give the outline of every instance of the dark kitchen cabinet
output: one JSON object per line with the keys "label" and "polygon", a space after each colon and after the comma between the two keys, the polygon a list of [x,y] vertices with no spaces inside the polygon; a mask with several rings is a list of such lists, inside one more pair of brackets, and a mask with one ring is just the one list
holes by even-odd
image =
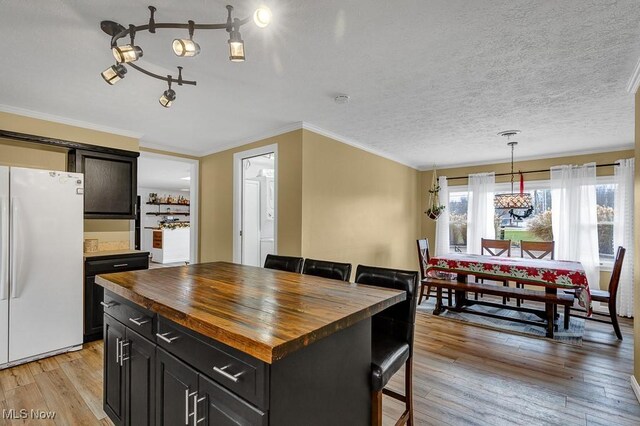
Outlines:
{"label": "dark kitchen cabinet", "polygon": [[79,172],[84,174],[84,219],[135,219],[135,210],[137,190],[137,158],[139,154],[135,152],[122,151],[118,154],[84,150],[71,150],[68,155],[68,169],[72,172]]}
{"label": "dark kitchen cabinet", "polygon": [[157,348],[156,386],[156,417],[158,426],[163,425],[170,426],[184,424],[193,424],[190,417],[194,417],[193,400],[197,395],[198,373],[193,369],[176,358],[170,355],[161,348]]}
{"label": "dark kitchen cabinet", "polygon": [[156,345],[105,313],[104,326],[104,408],[114,423],[119,426],[150,426],[155,424],[155,385]]}
{"label": "dark kitchen cabinet", "polygon": [[99,274],[148,269],[149,261],[149,252],[134,252],[130,253],[105,255],[85,255],[84,274],[84,343],[100,339],[103,335],[104,292],[103,288],[95,284],[95,276]]}

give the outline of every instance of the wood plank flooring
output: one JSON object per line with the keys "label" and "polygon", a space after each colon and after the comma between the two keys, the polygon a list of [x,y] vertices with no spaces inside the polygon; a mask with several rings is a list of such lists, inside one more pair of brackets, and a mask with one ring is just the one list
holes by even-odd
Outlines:
{"label": "wood plank flooring", "polygon": [[[576,425],[640,425],[640,407],[629,385],[629,377],[632,372],[633,342],[631,320],[622,320],[623,343],[617,342],[610,325],[588,322],[583,347],[578,347],[546,340],[511,334],[468,325],[418,312],[417,317],[414,377],[415,420],[417,425]],[[33,409],[57,412],[54,420],[0,420],[0,425],[111,425],[102,408],[102,342],[92,342],[81,351],[62,355],[0,371],[0,418],[3,409]],[[384,396],[384,425],[393,425],[402,410],[402,404]],[[392,378],[391,387],[399,391],[403,390],[403,371]]]}

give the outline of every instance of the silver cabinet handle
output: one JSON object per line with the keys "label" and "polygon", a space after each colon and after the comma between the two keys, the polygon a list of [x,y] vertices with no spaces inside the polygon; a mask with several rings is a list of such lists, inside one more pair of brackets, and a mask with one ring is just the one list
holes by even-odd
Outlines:
{"label": "silver cabinet handle", "polygon": [[194,411],[188,416],[193,416],[194,419],[193,424],[195,426],[199,423],[205,420],[205,418],[198,419],[198,404],[205,400],[207,398],[205,397],[198,398],[198,392],[194,392],[189,395],[193,397],[193,399]]}
{"label": "silver cabinet handle", "polygon": [[108,309],[109,308],[113,307],[114,306],[118,304],[114,302],[106,303],[102,301],[100,303],[103,307]]}
{"label": "silver cabinet handle", "polygon": [[130,358],[128,355],[125,359],[124,353],[124,349],[125,347],[130,345],[130,342],[126,341],[121,341],[120,344],[120,365],[121,367],[124,366],[124,361],[126,361],[130,359]]}
{"label": "silver cabinet handle", "polygon": [[189,389],[188,387],[186,390],[185,388],[185,425],[189,426],[189,398],[190,394]]}
{"label": "silver cabinet handle", "polygon": [[125,267],[129,265],[126,263],[123,264],[114,264],[113,267],[116,268],[121,267]]}
{"label": "silver cabinet handle", "polygon": [[146,317],[141,317],[137,318],[129,318],[129,321],[138,326],[141,326],[149,322],[151,320],[147,319],[141,322],[141,320]]}
{"label": "silver cabinet handle", "polygon": [[116,338],[116,362],[119,366],[120,364],[120,352],[121,348],[120,343],[121,343],[120,338]]}
{"label": "silver cabinet handle", "polygon": [[168,332],[163,334],[157,333],[156,332],[156,336],[162,340],[168,343],[172,343],[175,340],[179,339],[179,336],[171,337],[172,338],[165,337],[171,333],[169,332]]}
{"label": "silver cabinet handle", "polygon": [[243,373],[243,371],[240,372],[234,375],[230,374],[229,373],[225,371],[229,366],[228,364],[226,367],[220,368],[214,366],[213,369],[215,372],[232,381],[236,384],[239,380],[239,378]]}

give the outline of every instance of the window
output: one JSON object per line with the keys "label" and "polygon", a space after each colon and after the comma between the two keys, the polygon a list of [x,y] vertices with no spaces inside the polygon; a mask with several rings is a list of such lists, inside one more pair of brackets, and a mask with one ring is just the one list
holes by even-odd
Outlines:
{"label": "window", "polygon": [[[508,213],[502,210],[497,210],[494,218],[496,229],[496,239],[510,239],[512,243],[512,251],[519,253],[520,241],[546,241],[553,240],[552,223],[552,209],[551,192],[548,181],[534,181],[528,183],[526,191],[532,195],[534,211],[529,217],[520,219],[510,217]],[[615,192],[615,187],[611,177],[598,177],[596,188],[597,214],[598,224],[598,238],[601,263],[605,265],[613,262],[614,253],[613,242],[613,212]],[[449,186],[450,251],[455,252],[466,252],[467,243],[466,238],[467,227],[468,195],[466,186]],[[510,183],[496,183],[496,194],[511,193]]]}

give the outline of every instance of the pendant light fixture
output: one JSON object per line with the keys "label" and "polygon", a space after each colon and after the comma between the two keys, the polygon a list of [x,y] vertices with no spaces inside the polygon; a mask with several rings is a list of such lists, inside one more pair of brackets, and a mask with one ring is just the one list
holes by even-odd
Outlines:
{"label": "pendant light fixture", "polygon": [[[507,145],[511,147],[511,193],[507,194],[499,194],[494,197],[494,205],[496,209],[509,210],[509,215],[514,218],[522,219],[530,216],[533,212],[533,204],[531,195],[527,193],[524,193],[524,181],[522,173],[520,173],[520,189],[518,193],[514,192],[514,149],[518,142],[514,141],[510,141],[510,137],[515,136],[521,132],[518,130],[509,130],[498,133],[498,135],[507,137],[508,140]],[[515,210],[525,210],[523,214],[518,214]]]}
{"label": "pendant light fixture", "polygon": [[[179,76],[177,80],[172,77],[155,74],[134,63],[143,56],[143,49],[135,44],[135,36],[137,31],[147,31],[151,34],[155,34],[157,29],[187,29],[189,33],[189,39],[175,38],[172,43],[172,50],[178,57],[192,57],[200,54],[200,45],[193,40],[194,30],[207,30],[222,29],[229,33],[229,59],[233,62],[245,62],[245,48],[240,32],[241,27],[251,21],[259,28],[264,28],[269,25],[272,18],[271,10],[265,6],[261,6],[249,17],[242,19],[232,18],[233,6],[227,5],[227,19],[225,23],[209,24],[197,24],[191,19],[186,24],[180,23],[156,23],[155,16],[157,9],[153,6],[149,6],[150,15],[148,23],[141,25],[131,25],[127,28],[113,21],[101,21],[101,29],[111,37],[110,46],[117,63],[100,74],[108,84],[112,85],[124,78],[127,65],[145,75],[168,83],[169,89],[164,92],[159,102],[165,107],[170,107],[176,96],[171,87],[172,82],[182,85],[196,85],[196,81],[183,80],[181,76],[182,67],[179,67]],[[128,36],[130,40],[130,44],[118,45],[118,41]]]}

